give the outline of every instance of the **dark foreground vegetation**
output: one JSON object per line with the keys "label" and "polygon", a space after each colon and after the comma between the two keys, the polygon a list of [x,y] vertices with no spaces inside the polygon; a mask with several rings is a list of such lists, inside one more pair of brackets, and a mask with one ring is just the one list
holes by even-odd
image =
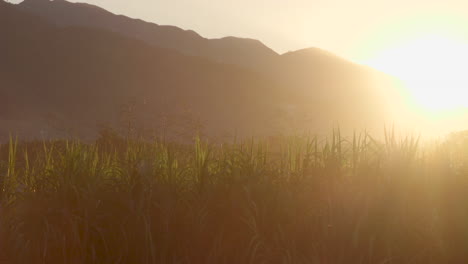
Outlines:
{"label": "dark foreground vegetation", "polygon": [[380,142],[365,134],[345,139],[336,132],[327,139],[292,137],[211,145],[197,138],[192,146],[158,141],[152,142],[105,137],[92,144],[66,141],[21,143],[14,140],[0,148],[1,202],[0,245],[12,263],[133,263],[337,263],[467,263],[468,257],[468,141],[461,133],[437,144],[425,145],[410,137],[399,140],[390,133]]}

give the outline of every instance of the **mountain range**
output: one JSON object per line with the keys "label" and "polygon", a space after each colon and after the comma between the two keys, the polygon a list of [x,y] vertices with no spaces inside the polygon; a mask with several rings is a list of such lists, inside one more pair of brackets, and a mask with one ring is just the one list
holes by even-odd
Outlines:
{"label": "mountain range", "polygon": [[232,37],[217,39],[206,39],[192,31],[170,26],[163,26],[111,13],[101,8],[87,4],[68,2],[64,0],[27,0],[15,5],[0,1],[0,118],[0,140],[12,132],[24,137],[75,135],[81,137],[94,137],[99,126],[138,127],[140,131],[160,131],[172,127],[186,128],[200,126],[210,135],[263,135],[303,130],[324,131],[337,124],[348,130],[383,126],[385,120],[391,120],[397,98],[394,87],[396,79],[367,67],[347,61],[321,49],[310,48],[280,55],[257,40]]}

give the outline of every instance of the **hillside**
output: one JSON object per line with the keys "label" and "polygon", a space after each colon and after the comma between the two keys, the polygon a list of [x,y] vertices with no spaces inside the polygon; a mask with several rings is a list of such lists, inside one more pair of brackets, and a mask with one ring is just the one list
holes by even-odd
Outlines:
{"label": "hillside", "polygon": [[[228,135],[272,134],[308,130],[318,132],[328,131],[331,126],[339,124],[345,130],[377,127],[381,128],[386,120],[390,120],[389,91],[382,88],[391,84],[391,79],[381,73],[344,60],[320,49],[309,49],[278,55],[257,41],[234,38],[207,40],[191,31],[184,31],[174,27],[160,26],[112,14],[100,8],[82,4],[73,4],[63,1],[28,0],[19,5],[2,3],[0,7],[0,33],[3,37],[0,48],[0,74],[1,80],[0,93],[6,102],[0,109],[0,118],[3,129],[0,137],[5,138],[11,130],[22,135],[53,137],[68,134],[83,136],[96,135],[97,127],[105,125],[121,126],[130,122],[141,131],[163,131],[168,119],[177,119],[177,126],[203,126],[211,135]],[[146,27],[156,42],[129,37]],[[208,55],[189,56],[190,52],[175,44],[184,43],[189,49],[210,51]],[[261,63],[255,66],[246,62],[220,63],[219,54],[224,62],[245,57]],[[272,64],[250,54],[271,54],[265,57],[274,58]],[[178,38],[198,39],[202,42],[174,41]],[[244,55],[231,52],[233,48]]]}
{"label": "hillside", "polygon": [[[139,41],[101,30],[74,27],[58,28],[38,18],[19,11],[13,6],[2,4],[0,8],[0,34],[5,37],[0,46],[0,58],[1,90],[8,102],[0,114],[6,120],[22,120],[26,123],[37,122],[47,117],[54,116],[62,120],[74,130],[83,130],[94,129],[98,123],[116,123],[119,117],[119,107],[131,101],[139,107],[138,118],[149,119],[162,113],[169,115],[186,110],[192,112],[194,117],[202,119],[208,125],[207,130],[214,132],[227,128],[252,128],[262,120],[267,120],[266,114],[273,112],[272,107],[278,104],[280,90],[272,83],[249,71],[233,66],[219,64],[200,58],[186,56],[170,50],[153,47]],[[30,129],[39,130],[44,125]]]}
{"label": "hillside", "polygon": [[50,0],[27,0],[18,5],[20,9],[37,15],[47,19],[58,26],[79,26],[95,28],[106,30],[121,34],[128,37],[144,41],[154,46],[173,49],[184,54],[205,57],[217,62],[240,65],[246,67],[253,68],[264,67],[273,61],[278,55],[272,50],[257,40],[229,37],[218,39],[207,39],[202,37],[195,32],[190,30],[183,30],[177,27],[173,26],[158,25],[120,15],[115,15],[101,8],[87,4],[77,3],[72,3],[62,0],[48,1]]}

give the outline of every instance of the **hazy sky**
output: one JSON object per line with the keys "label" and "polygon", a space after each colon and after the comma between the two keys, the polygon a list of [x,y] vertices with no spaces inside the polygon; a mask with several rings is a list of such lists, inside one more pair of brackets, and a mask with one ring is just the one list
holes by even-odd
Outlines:
{"label": "hazy sky", "polygon": [[[234,36],[256,38],[280,53],[313,46],[331,51],[352,60],[361,61],[389,45],[393,41],[397,41],[415,32],[430,31],[436,28],[442,28],[442,31],[454,31],[458,34],[468,25],[462,17],[468,17],[468,1],[450,0],[393,0],[389,1],[363,0],[344,1],[340,0],[130,0],[86,0],[80,1],[100,6],[113,12],[161,24],[175,25],[185,29],[193,29],[204,37],[215,38],[230,35]],[[16,0],[10,2],[21,2]]]}

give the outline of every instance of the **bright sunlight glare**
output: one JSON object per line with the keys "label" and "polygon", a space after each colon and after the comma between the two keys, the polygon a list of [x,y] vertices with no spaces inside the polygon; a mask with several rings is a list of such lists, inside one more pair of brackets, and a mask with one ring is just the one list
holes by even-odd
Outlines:
{"label": "bright sunlight glare", "polygon": [[468,44],[456,38],[448,36],[434,34],[420,37],[410,41],[402,42],[381,52],[375,57],[365,63],[370,66],[394,76],[402,80],[412,98],[418,107],[422,107],[430,111],[437,111],[452,110],[464,108],[468,108]]}

